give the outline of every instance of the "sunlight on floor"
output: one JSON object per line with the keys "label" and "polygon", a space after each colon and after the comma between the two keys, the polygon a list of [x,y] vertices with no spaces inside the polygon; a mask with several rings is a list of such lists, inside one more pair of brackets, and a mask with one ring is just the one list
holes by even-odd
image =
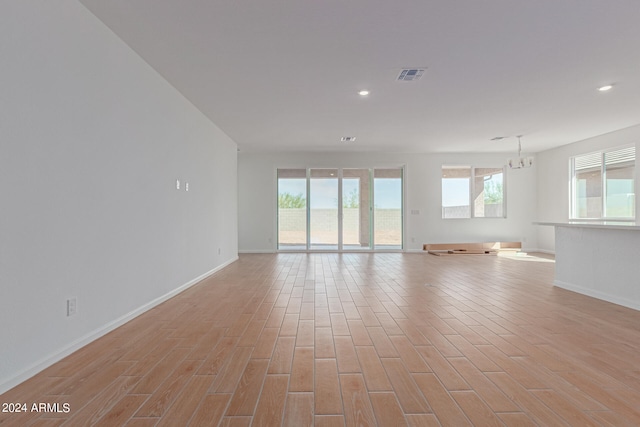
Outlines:
{"label": "sunlight on floor", "polygon": [[509,259],[519,261],[536,262],[555,263],[555,259],[554,255],[543,253],[509,252],[502,252],[497,254],[498,256]]}

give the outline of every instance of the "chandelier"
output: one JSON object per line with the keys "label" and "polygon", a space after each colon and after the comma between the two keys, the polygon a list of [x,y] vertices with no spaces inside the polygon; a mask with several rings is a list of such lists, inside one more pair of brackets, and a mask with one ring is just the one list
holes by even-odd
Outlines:
{"label": "chandelier", "polygon": [[533,157],[522,157],[521,152],[521,139],[522,135],[518,135],[518,154],[517,158],[512,158],[508,159],[507,163],[510,169],[514,169],[527,168],[533,166]]}

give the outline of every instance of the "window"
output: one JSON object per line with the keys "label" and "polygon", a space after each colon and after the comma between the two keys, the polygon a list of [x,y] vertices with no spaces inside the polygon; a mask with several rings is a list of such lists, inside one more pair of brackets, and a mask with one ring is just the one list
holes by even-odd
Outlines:
{"label": "window", "polygon": [[442,166],[442,218],[471,218],[470,199],[471,177],[471,167],[467,166]]}
{"label": "window", "polygon": [[571,158],[572,184],[572,199],[570,216],[574,219],[635,219],[635,146],[608,151],[601,151]]}
{"label": "window", "polygon": [[494,217],[492,218],[504,217],[504,187],[503,183],[504,177],[504,172],[503,168],[473,168],[474,186],[473,185],[474,202],[474,217]]}
{"label": "window", "polygon": [[489,217],[498,218],[505,217],[504,200],[504,168],[477,168],[469,166],[442,166],[442,218],[448,219],[453,218]]}

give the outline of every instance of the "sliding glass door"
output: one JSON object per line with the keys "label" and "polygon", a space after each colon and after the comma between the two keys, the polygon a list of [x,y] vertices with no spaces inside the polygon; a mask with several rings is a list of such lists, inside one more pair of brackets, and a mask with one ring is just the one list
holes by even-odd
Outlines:
{"label": "sliding glass door", "polygon": [[278,248],[281,250],[307,250],[307,173],[306,169],[278,169],[278,188],[277,203],[278,209],[277,213],[278,223]]}
{"label": "sliding glass door", "polygon": [[345,250],[401,250],[403,243],[403,172],[402,168],[376,169],[360,169],[315,168],[311,169],[278,169],[278,250],[340,251]]}
{"label": "sliding glass door", "polygon": [[309,198],[310,202],[309,217],[310,241],[309,249],[314,250],[339,250],[338,227],[339,227],[338,184],[338,169],[310,169],[309,187],[310,191]]}
{"label": "sliding glass door", "polygon": [[343,249],[348,250],[364,250],[371,249],[371,205],[370,201],[371,197],[370,173],[370,169],[344,169],[342,175],[342,241]]}
{"label": "sliding glass door", "polygon": [[375,169],[374,172],[374,240],[376,249],[402,249],[403,241],[403,182],[402,169]]}

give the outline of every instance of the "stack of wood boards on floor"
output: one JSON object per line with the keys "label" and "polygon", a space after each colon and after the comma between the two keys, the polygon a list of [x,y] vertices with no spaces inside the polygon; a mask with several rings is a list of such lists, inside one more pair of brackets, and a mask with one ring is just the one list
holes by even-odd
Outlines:
{"label": "stack of wood boards on floor", "polygon": [[450,243],[428,244],[423,244],[423,250],[428,251],[428,253],[439,256],[446,255],[495,255],[499,252],[508,251],[518,252],[521,248],[521,242],[485,242],[483,243]]}

